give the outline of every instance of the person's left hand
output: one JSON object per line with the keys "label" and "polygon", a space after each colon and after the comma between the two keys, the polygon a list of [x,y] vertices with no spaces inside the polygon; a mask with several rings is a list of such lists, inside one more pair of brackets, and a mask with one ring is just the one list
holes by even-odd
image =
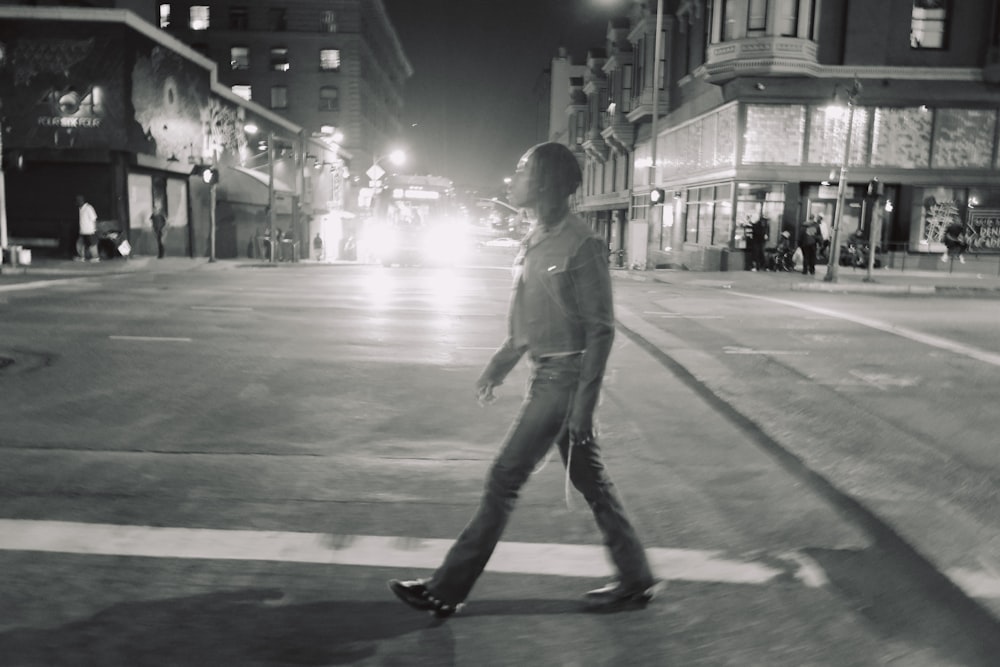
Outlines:
{"label": "person's left hand", "polygon": [[595,439],[595,435],[592,420],[589,416],[585,417],[579,417],[575,415],[571,415],[568,426],[569,438],[571,446],[592,444]]}

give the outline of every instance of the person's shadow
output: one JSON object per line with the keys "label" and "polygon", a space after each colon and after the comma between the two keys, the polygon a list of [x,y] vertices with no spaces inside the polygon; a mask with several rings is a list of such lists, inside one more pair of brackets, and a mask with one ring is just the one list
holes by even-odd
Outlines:
{"label": "person's shadow", "polygon": [[46,629],[14,629],[0,634],[0,661],[9,666],[79,667],[89,665],[104,667],[187,666],[339,665],[352,663],[376,655],[380,642],[416,632],[414,650],[427,665],[454,665],[454,637],[446,624],[402,606],[396,601],[356,601],[340,600],[284,605],[281,590],[251,589],[170,599],[120,603],[85,619]]}

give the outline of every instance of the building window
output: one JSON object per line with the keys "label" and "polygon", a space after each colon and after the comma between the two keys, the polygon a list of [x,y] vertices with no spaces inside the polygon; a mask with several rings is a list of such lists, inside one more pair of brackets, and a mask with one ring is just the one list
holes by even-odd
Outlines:
{"label": "building window", "polygon": [[798,4],[799,0],[777,0],[777,14],[776,18],[777,22],[776,28],[779,35],[784,36],[797,36],[798,30]]}
{"label": "building window", "polygon": [[168,3],[161,3],[159,6],[159,27],[164,30],[170,26],[171,18],[171,5]]}
{"label": "building window", "polygon": [[766,29],[767,17],[767,0],[749,0],[747,4],[747,33],[750,35],[759,34],[763,34]]}
{"label": "building window", "polygon": [[248,8],[245,6],[235,6],[230,8],[229,13],[229,28],[232,30],[237,30],[241,31],[249,29],[249,17]]}
{"label": "building window", "polygon": [[268,8],[268,29],[272,31],[285,31],[287,28],[287,13],[285,8]]}
{"label": "building window", "polygon": [[290,63],[288,57],[288,49],[284,47],[271,48],[270,57],[271,69],[275,71],[288,71],[290,68]]}
{"label": "building window", "polygon": [[252,87],[249,85],[234,85],[231,89],[233,93],[242,98],[248,101],[252,101]]}
{"label": "building window", "polygon": [[948,0],[913,0],[913,4],[911,16],[911,48],[918,49],[942,49],[946,47],[947,20],[948,14]]}
{"label": "building window", "polygon": [[624,64],[622,68],[621,78],[622,82],[621,111],[626,114],[632,111],[633,99],[633,66],[630,64]]}
{"label": "building window", "polygon": [[210,25],[210,8],[207,6],[192,6],[190,9],[190,19],[189,26],[191,30],[207,30]]}
{"label": "building window", "polygon": [[323,32],[332,33],[337,32],[336,13],[332,10],[327,10],[322,12],[321,19],[321,29]]}
{"label": "building window", "polygon": [[339,71],[341,64],[340,49],[320,49],[320,70],[325,71]]}
{"label": "building window", "polygon": [[288,105],[288,91],[287,86],[271,86],[271,109],[287,109]]}
{"label": "building window", "polygon": [[249,70],[249,48],[244,46],[235,46],[230,49],[231,60],[230,61],[231,69],[236,70]]}
{"label": "building window", "polygon": [[319,91],[319,111],[330,111],[334,112],[339,111],[339,91],[337,87],[331,86],[322,86]]}
{"label": "building window", "polygon": [[737,15],[740,3],[741,5],[743,0],[723,0],[724,5],[722,14],[723,20],[723,28],[722,41],[730,41],[738,38],[741,33],[738,26]]}

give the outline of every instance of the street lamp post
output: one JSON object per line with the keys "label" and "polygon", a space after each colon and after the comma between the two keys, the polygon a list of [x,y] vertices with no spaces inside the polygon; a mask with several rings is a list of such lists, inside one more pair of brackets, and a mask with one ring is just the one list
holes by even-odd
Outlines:
{"label": "street lamp post", "polygon": [[828,259],[827,273],[824,278],[824,282],[837,282],[838,276],[840,249],[839,237],[841,228],[845,203],[846,184],[849,166],[855,105],[856,100],[862,89],[860,81],[855,77],[852,86],[848,91],[847,108],[848,106],[846,141],[842,160],[839,170],[838,188],[836,209],[831,237],[831,247]]}

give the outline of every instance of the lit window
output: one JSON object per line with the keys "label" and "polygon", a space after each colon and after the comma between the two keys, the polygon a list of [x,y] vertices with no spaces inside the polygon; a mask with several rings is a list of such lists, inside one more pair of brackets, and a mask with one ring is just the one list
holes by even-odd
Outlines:
{"label": "lit window", "polygon": [[288,57],[288,49],[284,47],[278,47],[274,48],[271,48],[271,69],[275,71],[287,71],[290,69],[290,65]]}
{"label": "lit window", "polygon": [[341,63],[340,53],[340,49],[322,49],[320,52],[320,69],[324,71],[339,71]]}
{"label": "lit window", "polygon": [[249,69],[249,48],[242,46],[235,46],[230,49],[231,59],[231,69],[236,70],[245,70]]}
{"label": "lit window", "polygon": [[339,92],[338,88],[331,86],[322,86],[319,91],[319,111],[339,111]]}
{"label": "lit window", "polygon": [[252,98],[252,87],[249,85],[234,85],[231,89],[233,93],[242,98],[250,102]]}
{"label": "lit window", "polygon": [[287,86],[271,86],[271,109],[287,109],[288,105],[288,91]]}
{"label": "lit window", "polygon": [[337,31],[337,26],[335,12],[332,10],[327,10],[322,13],[321,21],[322,29],[325,32],[332,33]]}
{"label": "lit window", "polygon": [[189,26],[191,30],[208,30],[210,23],[210,8],[207,6],[192,6],[190,9],[190,21]]}
{"label": "lit window", "polygon": [[911,48],[920,49],[945,49],[946,41],[948,6],[948,0],[913,0],[911,19]]}
{"label": "lit window", "polygon": [[171,15],[171,5],[168,3],[161,3],[159,6],[159,27],[163,29],[170,27]]}

